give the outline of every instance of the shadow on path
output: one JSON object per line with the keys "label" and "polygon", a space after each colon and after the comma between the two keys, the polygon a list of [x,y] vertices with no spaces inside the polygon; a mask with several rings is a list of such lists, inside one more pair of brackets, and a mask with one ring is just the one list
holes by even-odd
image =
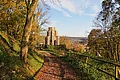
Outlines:
{"label": "shadow on path", "polygon": [[74,68],[72,68],[64,62],[55,56],[50,54],[51,53],[46,52],[42,52],[42,53],[44,56],[44,61],[45,59],[44,64],[42,68],[37,74],[35,77],[35,80],[78,80],[76,76],[76,74],[74,70],[72,69]]}

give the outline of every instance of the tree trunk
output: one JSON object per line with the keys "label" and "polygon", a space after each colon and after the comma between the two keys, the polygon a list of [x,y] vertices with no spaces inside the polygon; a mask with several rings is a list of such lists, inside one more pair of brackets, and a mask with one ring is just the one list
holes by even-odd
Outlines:
{"label": "tree trunk", "polygon": [[27,2],[26,0],[26,4],[27,8],[26,20],[23,33],[21,45],[22,45],[21,48],[21,52],[20,56],[22,60],[26,63],[27,61],[27,57],[28,49],[29,39],[31,32],[32,25],[33,17],[34,12],[35,12],[38,1],[39,0],[32,0],[32,4],[31,2]]}

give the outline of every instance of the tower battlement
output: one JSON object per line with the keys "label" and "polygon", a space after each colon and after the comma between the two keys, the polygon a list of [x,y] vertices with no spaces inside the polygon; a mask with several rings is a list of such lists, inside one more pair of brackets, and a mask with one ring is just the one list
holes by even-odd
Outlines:
{"label": "tower battlement", "polygon": [[47,35],[45,39],[45,44],[48,45],[59,45],[59,37],[57,32],[55,28],[56,27],[49,27],[47,33]]}

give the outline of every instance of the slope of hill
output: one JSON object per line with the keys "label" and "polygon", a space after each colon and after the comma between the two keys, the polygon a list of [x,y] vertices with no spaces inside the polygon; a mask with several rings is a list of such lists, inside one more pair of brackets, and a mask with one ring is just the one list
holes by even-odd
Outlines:
{"label": "slope of hill", "polygon": [[87,37],[68,37],[67,35],[68,40],[69,38],[73,43],[77,41],[81,43],[82,44],[87,43],[88,39]]}

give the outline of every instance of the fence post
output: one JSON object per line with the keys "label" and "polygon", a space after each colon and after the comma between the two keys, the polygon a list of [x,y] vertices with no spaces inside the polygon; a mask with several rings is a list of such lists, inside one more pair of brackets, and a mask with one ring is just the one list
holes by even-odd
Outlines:
{"label": "fence post", "polygon": [[86,64],[88,61],[88,57],[86,57]]}
{"label": "fence post", "polygon": [[118,66],[115,65],[115,80],[118,80]]}

